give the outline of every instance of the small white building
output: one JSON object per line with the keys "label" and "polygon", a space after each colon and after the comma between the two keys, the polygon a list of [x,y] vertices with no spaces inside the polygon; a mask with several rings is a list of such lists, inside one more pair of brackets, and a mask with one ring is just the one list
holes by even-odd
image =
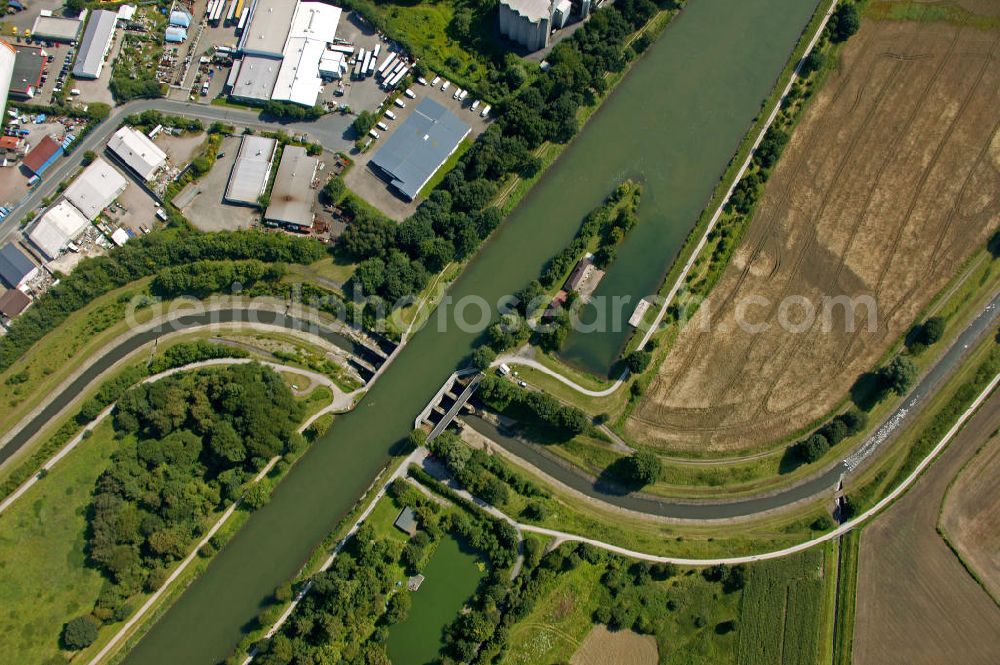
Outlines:
{"label": "small white building", "polygon": [[65,198],[86,216],[91,221],[95,220],[99,214],[114,202],[125,190],[128,184],[126,179],[105,160],[98,158],[64,191]]}
{"label": "small white building", "polygon": [[49,260],[53,260],[90,225],[90,220],[74,206],[66,200],[62,201],[48,210],[39,220],[29,234],[29,239]]}
{"label": "small white building", "polygon": [[109,151],[114,155],[126,166],[133,171],[144,181],[150,181],[158,171],[166,165],[166,154],[143,133],[129,126],[123,126],[113,136],[108,144]]}
{"label": "small white building", "polygon": [[265,191],[271,174],[277,143],[276,139],[251,135],[245,135],[242,140],[240,151],[230,176],[224,198],[227,202],[244,205],[257,206],[260,198]]}

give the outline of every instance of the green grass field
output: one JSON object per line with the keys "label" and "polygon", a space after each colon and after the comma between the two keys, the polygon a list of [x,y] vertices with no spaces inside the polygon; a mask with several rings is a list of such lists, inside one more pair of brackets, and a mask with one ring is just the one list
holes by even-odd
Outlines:
{"label": "green grass field", "polygon": [[822,627],[824,597],[822,576],[824,553],[822,548],[813,548],[807,552],[778,560],[754,564],[741,601],[736,660],[739,664],[754,665],[761,663],[783,663],[787,665],[816,663],[820,652],[820,638],[825,632]]}
{"label": "green grass field", "polygon": [[661,664],[714,665],[725,663],[817,663],[824,620],[823,550],[817,549],[780,560],[755,564],[748,568],[748,582],[742,591],[725,592],[719,583],[707,581],[697,570],[684,570],[670,579],[631,586],[615,595],[601,582],[607,565],[585,562],[549,581],[530,614],[513,627],[503,665],[568,662],[593,625],[592,614],[600,608],[623,602],[653,622],[647,627],[656,640]]}
{"label": "green grass field", "polygon": [[116,446],[110,421],[105,421],[92,436],[0,516],[0,631],[0,649],[5,661],[15,663],[41,663],[58,656],[58,640],[64,622],[78,615],[90,613],[104,580],[96,569],[86,567],[84,550],[85,510],[90,501],[94,483],[105,468]]}
{"label": "green grass field", "polygon": [[465,87],[479,88],[486,82],[487,64],[492,56],[502,56],[503,50],[496,34],[496,3],[473,0],[439,0],[435,2],[413,2],[405,0],[350,0],[347,5],[352,6],[379,26],[392,38],[402,43],[430,69],[451,79]]}

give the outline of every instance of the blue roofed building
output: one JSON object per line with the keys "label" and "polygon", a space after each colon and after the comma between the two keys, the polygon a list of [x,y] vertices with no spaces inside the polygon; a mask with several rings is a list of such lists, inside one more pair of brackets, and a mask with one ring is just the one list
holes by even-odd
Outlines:
{"label": "blue roofed building", "polygon": [[408,118],[391,134],[369,163],[370,168],[381,177],[388,180],[392,188],[407,200],[414,200],[422,188],[468,135],[472,129],[440,104],[426,97],[417,106]]}
{"label": "blue roofed building", "polygon": [[10,288],[15,289],[19,288],[32,279],[38,274],[39,269],[18,247],[11,243],[7,243],[0,250],[0,280]]}

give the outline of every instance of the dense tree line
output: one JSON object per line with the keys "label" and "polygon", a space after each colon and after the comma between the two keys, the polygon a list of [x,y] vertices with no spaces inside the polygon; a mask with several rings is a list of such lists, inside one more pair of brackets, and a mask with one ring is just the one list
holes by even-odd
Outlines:
{"label": "dense tree line", "polygon": [[279,375],[264,366],[252,363],[167,377],[155,383],[137,386],[120,397],[114,416],[115,432],[123,438],[107,470],[99,476],[88,515],[87,553],[90,561],[107,579],[93,614],[101,621],[120,620],[129,614],[128,599],[142,590],[150,591],[161,586],[172,563],[184,557],[206,527],[207,517],[238,497],[245,482],[273,456],[298,450],[304,444],[296,429],[303,411]]}
{"label": "dense tree line", "polygon": [[[400,479],[390,485],[389,494],[398,506],[408,505],[416,511],[420,531],[405,544],[378,537],[370,524],[363,525],[338,555],[330,569],[312,576],[313,586],[278,634],[257,644],[258,653],[255,661],[267,665],[280,665],[312,663],[389,663],[385,647],[390,626],[407,618],[410,604],[409,591],[396,586],[397,565],[401,565],[410,573],[422,567],[439,541],[448,536],[457,538],[488,557],[491,567],[470,604],[476,617],[485,588],[495,581],[509,578],[508,570],[517,556],[517,534],[507,523],[491,518],[458,498],[458,508],[445,510]],[[265,611],[265,617],[268,623],[274,616]]]}
{"label": "dense tree line", "polygon": [[124,121],[125,124],[141,128],[148,131],[159,125],[170,127],[190,132],[201,132],[206,128],[200,119],[176,115],[170,115],[154,110],[147,110],[140,113],[127,116]]}
{"label": "dense tree line", "polygon": [[571,437],[584,433],[590,426],[590,420],[585,413],[578,408],[564,405],[546,393],[522,389],[511,381],[488,375],[483,377],[477,393],[479,399],[490,408],[502,412],[510,409],[521,410],[535,418],[555,433],[564,436]]}
{"label": "dense tree line", "polygon": [[509,467],[496,457],[480,449],[474,449],[463,443],[455,433],[445,431],[428,445],[429,449],[442,460],[454,478],[473,495],[495,506],[501,506],[507,502],[510,490],[526,498],[537,498],[549,496],[546,491]]}
{"label": "dense tree line", "polygon": [[152,294],[165,298],[173,298],[184,295],[201,298],[211,294],[229,291],[239,291],[253,286],[259,282],[278,282],[285,274],[284,264],[265,263],[258,260],[201,261],[165,268],[157,273],[151,285]]}
{"label": "dense tree line", "polygon": [[59,284],[48,291],[14,321],[8,334],[0,339],[0,372],[6,369],[36,342],[63,322],[72,313],[84,307],[100,296],[140,278],[156,274],[161,269],[203,260],[232,261],[253,259],[267,263],[311,263],[325,257],[325,249],[314,240],[279,234],[244,231],[203,234],[181,229],[167,229],[134,239],[122,247],[113,249],[105,256],[87,259],[81,262],[70,275],[61,277]]}
{"label": "dense tree line", "polygon": [[805,439],[795,444],[792,448],[795,455],[805,463],[812,463],[822,458],[831,447],[836,445],[845,439],[862,431],[867,425],[867,416],[863,411],[852,410],[836,416]]}
{"label": "dense tree line", "polygon": [[289,102],[271,100],[264,104],[262,114],[266,119],[287,122],[316,121],[325,114],[325,110],[321,105],[317,105],[310,107],[305,107],[295,103]]}

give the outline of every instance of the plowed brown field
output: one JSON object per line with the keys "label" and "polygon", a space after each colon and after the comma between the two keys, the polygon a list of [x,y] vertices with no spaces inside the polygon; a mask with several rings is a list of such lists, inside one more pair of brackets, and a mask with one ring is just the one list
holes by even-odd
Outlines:
{"label": "plowed brown field", "polygon": [[950,482],[1000,424],[1000,393],[994,393],[949,445],[944,452],[904,496],[861,532],[853,658],[854,665],[996,665],[1000,647],[1000,609],[967,571],[936,530],[942,502]]}
{"label": "plowed brown field", "polygon": [[[831,74],[807,110],[771,178],[740,248],[707,302],[686,327],[625,428],[634,438],[670,449],[740,451],[786,436],[823,416],[843,400],[859,374],[870,370],[973,251],[982,246],[1000,221],[1000,33],[931,23],[866,22],[845,48],[839,68]],[[831,306],[832,317],[822,316],[824,298],[871,296],[877,304],[877,325],[869,326],[868,310],[860,306],[849,318],[842,306]],[[781,307],[788,299],[806,299],[815,306],[816,318],[800,332],[781,325],[783,319],[795,326],[804,321],[803,306]],[[742,304],[746,323],[770,325],[765,332],[746,331],[735,324]]]}
{"label": "plowed brown field", "polygon": [[940,527],[966,562],[975,572],[994,598],[1000,599],[1000,479],[1000,438],[995,433],[990,441],[961,474],[949,491],[941,513]]}

